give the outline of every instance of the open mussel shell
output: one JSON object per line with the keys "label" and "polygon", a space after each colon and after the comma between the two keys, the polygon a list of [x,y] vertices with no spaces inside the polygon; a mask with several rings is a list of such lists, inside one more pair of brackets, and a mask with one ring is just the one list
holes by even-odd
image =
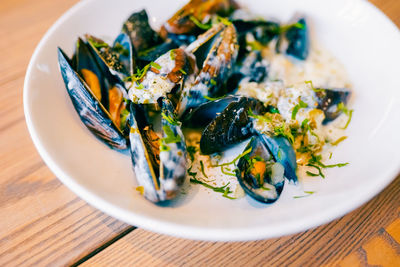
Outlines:
{"label": "open mussel shell", "polygon": [[265,112],[265,108],[262,102],[255,99],[244,97],[240,97],[238,101],[232,102],[206,127],[202,134],[200,142],[200,149],[203,154],[210,154],[223,151],[233,145],[245,140],[253,134],[253,126],[251,118],[249,116],[250,108],[254,114],[261,114]]}
{"label": "open mussel shell", "polygon": [[247,195],[260,202],[265,203],[274,203],[280,196],[285,184],[284,173],[284,167],[279,163],[275,161],[263,139],[261,136],[255,135],[250,141],[244,151],[251,149],[249,153],[240,158],[237,166],[236,173],[237,179]]}
{"label": "open mussel shell", "polygon": [[59,66],[67,91],[78,114],[81,120],[88,129],[97,137],[113,148],[122,150],[127,148],[127,141],[123,134],[113,121],[108,111],[104,107],[82,78],[79,75],[72,66],[71,62],[64,52],[58,47],[58,58]]}
{"label": "open mussel shell", "polygon": [[292,182],[296,184],[298,180],[296,172],[297,168],[296,155],[294,150],[287,138],[278,136],[271,136],[264,134],[259,134],[259,137],[262,141],[265,146],[266,146],[276,162],[280,163],[284,168],[284,174],[287,179]]}
{"label": "open mussel shell", "polygon": [[280,36],[277,43],[277,52],[282,51],[282,49],[286,49],[283,51],[288,55],[292,56],[300,60],[306,60],[309,54],[310,46],[309,32],[308,25],[305,18],[304,17],[292,21],[296,22],[291,25],[295,25],[286,31],[285,36]]}
{"label": "open mussel shell", "polygon": [[153,61],[156,61],[156,59],[163,55],[171,50],[179,47],[172,39],[168,39],[163,42],[163,43],[150,48],[146,50],[142,51],[138,54],[138,58],[141,62],[143,66],[143,64],[147,64]]}
{"label": "open mussel shell", "polygon": [[342,103],[346,105],[351,94],[351,92],[345,89],[317,89],[316,95],[317,97],[318,106],[317,108],[322,110],[325,114],[325,118],[322,123],[325,125],[330,122],[336,119],[340,115],[342,111],[338,107],[339,104]]}
{"label": "open mussel shell", "polygon": [[184,181],[186,173],[186,149],[184,137],[179,124],[175,119],[174,109],[171,103],[168,99],[163,99],[158,102],[161,107],[161,137],[157,134],[149,120],[146,109],[146,105],[132,103],[131,107],[130,124],[131,128],[129,137],[131,144],[131,157],[134,171],[139,185],[143,187],[144,191],[144,196],[150,201],[155,203],[172,199],[176,197]]}
{"label": "open mussel shell", "polygon": [[136,65],[133,54],[134,52],[128,36],[125,34],[120,34],[115,41],[112,47],[102,40],[90,35],[86,35],[87,45],[90,51],[104,75],[108,75],[107,79],[112,81],[114,83],[118,83],[123,84],[124,79],[129,76],[133,74],[133,71]]}
{"label": "open mussel shell", "polygon": [[[206,54],[206,57],[203,62],[200,56],[196,54],[196,59],[197,63],[202,62],[199,74],[194,79],[194,81],[189,81],[184,87],[179,107],[179,113],[180,117],[191,109],[192,109],[208,101],[207,97],[214,97],[223,95],[227,92],[224,90],[224,85],[229,76],[236,61],[238,50],[236,31],[233,25],[226,26],[222,23],[216,25],[197,39],[193,45],[189,45],[186,50],[194,50],[198,48],[199,42],[202,50],[206,47],[208,49],[202,54]],[[208,43],[203,41],[205,40],[212,40]]]}
{"label": "open mussel shell", "polygon": [[141,11],[133,13],[124,23],[122,28],[122,32],[127,34],[130,38],[135,50],[139,53],[150,48],[155,46],[161,43],[162,41],[161,37],[151,27],[148,20],[148,16],[146,10],[141,10]]}
{"label": "open mussel shell", "polygon": [[212,15],[219,14],[217,15],[225,16],[229,15],[231,12],[237,8],[237,4],[232,0],[211,0],[207,1],[201,0],[192,0],[175,13],[162,27],[161,31],[163,35],[167,35],[168,33],[179,34],[191,34],[199,32],[200,30],[194,21],[197,20],[202,23],[206,22],[205,19],[210,19]]}

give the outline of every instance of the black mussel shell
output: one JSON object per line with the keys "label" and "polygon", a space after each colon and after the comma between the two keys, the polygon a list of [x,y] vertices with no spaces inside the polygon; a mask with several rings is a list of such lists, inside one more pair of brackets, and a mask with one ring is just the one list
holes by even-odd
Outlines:
{"label": "black mussel shell", "polygon": [[300,27],[291,27],[286,33],[286,38],[288,41],[288,46],[285,53],[301,60],[305,60],[308,57],[310,44],[309,35],[308,25],[307,24],[305,18],[300,18],[297,23]]}
{"label": "black mussel shell", "polygon": [[131,39],[132,44],[138,53],[142,51],[150,48],[161,43],[162,41],[161,37],[153,30],[149,24],[147,12],[144,9],[140,11],[132,14],[123,25],[122,32],[126,33]]}
{"label": "black mussel shell", "polygon": [[171,50],[180,47],[171,39],[167,39],[166,41],[161,44],[158,45],[150,48],[146,50],[142,51],[138,54],[138,59],[142,61],[142,65],[145,65],[151,62],[153,62],[158,58],[164,54]]}
{"label": "black mussel shell", "polygon": [[325,125],[330,122],[337,118],[342,112],[338,107],[339,104],[342,103],[346,105],[351,94],[351,92],[345,89],[317,89],[317,94],[316,92],[317,98],[318,106],[317,108],[322,110],[325,114],[325,118],[322,123]]}
{"label": "black mussel shell", "polygon": [[207,102],[190,111],[188,114],[182,117],[183,121],[183,125],[186,127],[195,128],[202,128],[206,126],[213,120],[231,103],[239,100],[239,96],[226,96],[226,97],[212,101]]}
{"label": "black mussel shell", "polygon": [[79,114],[80,118],[85,125],[93,134],[112,148],[121,150],[127,148],[127,141],[122,133],[110,118],[108,113],[86,85],[84,81],[72,67],[70,61],[64,52],[58,47],[58,60],[61,73],[68,93],[76,110]]}
{"label": "black mussel shell", "polygon": [[[236,172],[237,179],[247,195],[260,202],[265,203],[273,203],[279,198],[284,187],[285,181],[283,167],[281,164],[275,162],[274,158],[270,153],[268,148],[261,137],[256,134],[250,141],[244,151],[248,151],[251,148],[250,152],[239,159],[239,160]],[[260,168],[260,165],[256,168],[256,163],[262,163]]]}
{"label": "black mussel shell", "polygon": [[286,178],[290,181],[294,183],[298,182],[297,174],[296,173],[297,168],[296,155],[294,150],[292,146],[289,142],[286,137],[273,136],[273,137],[263,134],[259,134],[260,138],[274,158],[275,161],[283,165],[284,169],[284,174]]}
{"label": "black mussel shell", "polygon": [[253,128],[252,121],[249,116],[250,108],[254,114],[261,114],[265,112],[265,108],[262,102],[251,98],[241,97],[238,101],[230,103],[204,130],[200,142],[200,149],[203,154],[211,154],[217,152],[221,152],[231,146],[245,140],[251,136],[253,132]]}

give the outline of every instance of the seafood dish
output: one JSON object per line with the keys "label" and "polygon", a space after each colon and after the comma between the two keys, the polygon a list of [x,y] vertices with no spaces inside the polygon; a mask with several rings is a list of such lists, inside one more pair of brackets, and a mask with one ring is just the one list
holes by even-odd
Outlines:
{"label": "seafood dish", "polygon": [[[346,139],[345,131],[351,120],[353,110],[348,107],[352,86],[341,63],[311,37],[309,18],[296,13],[290,21],[280,22],[253,13],[231,0],[191,0],[156,30],[150,24],[146,10],[135,12],[121,25],[121,32],[111,44],[89,34],[77,40],[74,54],[70,57],[58,47],[58,61],[61,74],[72,103],[84,125],[100,140],[114,150],[129,151],[138,193],[153,203],[165,203],[190,192],[190,186],[203,186],[212,193],[219,194],[226,199],[233,200],[247,197],[262,203],[274,203],[279,199],[287,183],[298,184],[304,179],[320,177],[325,179],[324,168],[345,167],[348,163],[331,163],[332,150]],[[305,191],[306,197],[316,192]]]}

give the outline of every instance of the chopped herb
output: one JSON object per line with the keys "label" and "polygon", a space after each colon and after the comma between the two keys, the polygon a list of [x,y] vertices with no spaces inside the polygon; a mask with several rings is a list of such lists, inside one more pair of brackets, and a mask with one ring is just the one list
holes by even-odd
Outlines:
{"label": "chopped herb", "polygon": [[281,125],[274,128],[274,134],[278,136],[282,136],[288,139],[288,140],[292,145],[294,142],[294,137],[291,131],[289,126],[287,126],[285,122],[281,122],[283,123]]}
{"label": "chopped herb", "polygon": [[277,155],[278,159],[281,160],[282,160],[282,150],[279,148]]}
{"label": "chopped herb", "polygon": [[212,79],[211,78],[210,83],[215,86],[216,84],[217,86],[217,84],[216,80]]}
{"label": "chopped herb", "polygon": [[205,172],[204,167],[203,161],[201,159],[200,162],[201,171],[204,176],[204,177],[209,178]]}
{"label": "chopped herb", "polygon": [[348,116],[348,120],[345,125],[342,129],[346,129],[348,126],[352,118],[352,114],[354,110],[353,109],[349,110],[344,104],[343,102],[342,102],[338,104],[338,110],[342,111],[344,114]]}
{"label": "chopped herb", "polygon": [[122,45],[118,42],[114,45],[113,50],[116,52],[123,55],[124,56],[129,56],[129,50],[127,49]]}
{"label": "chopped herb", "polygon": [[295,150],[298,151],[296,152],[303,153],[312,152],[312,145],[308,145],[304,146],[304,145]]}
{"label": "chopped herb", "polygon": [[170,58],[171,60],[175,60],[176,56],[175,51],[175,49],[172,49],[170,52]]}
{"label": "chopped herb", "polygon": [[138,89],[144,89],[144,88],[143,84],[139,83],[139,85],[134,88]]}
{"label": "chopped herb", "polygon": [[287,25],[280,26],[277,30],[279,34],[284,33],[293,28],[304,29],[305,27],[305,25],[299,22],[295,23]]}
{"label": "chopped herb", "polygon": [[170,149],[170,147],[162,142],[160,144],[160,150],[161,152],[165,151],[169,151]]}
{"label": "chopped herb", "polygon": [[191,161],[194,161],[194,156],[197,150],[195,146],[188,146],[187,149],[187,151],[191,159]]}
{"label": "chopped herb", "polygon": [[229,26],[233,23],[228,19],[229,18],[218,16],[217,14],[217,19],[218,21],[223,23],[224,25]]}
{"label": "chopped herb", "polygon": [[210,101],[214,101],[219,100],[225,98],[225,96],[217,97],[215,97],[215,98],[204,95],[203,97],[208,100]]}
{"label": "chopped herb", "polygon": [[346,137],[348,136],[343,136],[341,137],[331,144],[334,146],[337,146],[338,144],[348,138]]}
{"label": "chopped herb", "polygon": [[190,167],[187,171],[189,175],[193,177],[195,179],[197,174],[198,173],[194,172],[191,171],[193,166],[190,166]]}
{"label": "chopped herb", "polygon": [[125,108],[121,111],[120,116],[120,129],[123,129],[125,126],[128,118],[130,114],[130,112]]}
{"label": "chopped herb", "polygon": [[298,196],[297,196],[292,197],[296,199],[299,198],[307,197],[317,192],[313,191],[304,191],[305,195],[306,194],[308,195]]}
{"label": "chopped herb", "polygon": [[213,190],[213,191],[218,193],[222,193],[224,197],[231,199],[235,199],[228,196],[229,193],[233,193],[228,186],[230,184],[229,181],[226,185],[219,187],[215,187],[206,183],[195,178],[190,178],[190,182],[195,184],[199,184],[204,186],[208,188]]}
{"label": "chopped herb", "polygon": [[161,139],[164,144],[175,143],[177,143],[181,141],[181,137],[177,134],[176,136],[173,131],[168,125],[165,125],[162,127],[164,132],[166,135],[167,136]]}
{"label": "chopped herb", "polygon": [[141,69],[137,69],[136,73],[123,79],[124,82],[129,81],[134,81],[132,82],[139,81],[145,76],[145,75],[150,67],[150,63]]}
{"label": "chopped herb", "polygon": [[180,122],[176,120],[177,119],[172,116],[167,116],[163,111],[161,114],[162,118],[163,118],[169,122],[171,124],[175,126],[179,126],[180,124]]}
{"label": "chopped herb", "polygon": [[315,176],[320,176],[320,174],[316,174],[309,171],[306,171],[306,173],[307,175],[317,177]]}
{"label": "chopped herb", "polygon": [[319,166],[312,164],[308,163],[310,164],[307,164],[307,166],[313,167],[317,169],[318,171],[318,175],[314,174],[310,172],[306,172],[308,175],[313,176],[322,176],[320,177],[325,178],[324,174],[322,172],[321,168]]}
{"label": "chopped herb", "polygon": [[280,114],[279,110],[275,107],[271,105],[267,105],[269,106],[267,108],[269,113],[276,114]]}
{"label": "chopped herb", "polygon": [[232,173],[225,171],[223,166],[221,166],[221,172],[226,175],[235,177],[237,176],[233,173]]}
{"label": "chopped herb", "polygon": [[310,164],[316,164],[321,167],[324,168],[344,167],[345,166],[349,164],[350,163],[340,163],[336,164],[326,165],[321,162],[322,156],[320,155],[311,155],[311,159],[309,161]]}
{"label": "chopped herb", "polygon": [[97,49],[109,47],[109,45],[107,43],[103,42],[98,42],[91,38],[88,39],[88,40],[90,43],[91,44]]}
{"label": "chopped herb", "polygon": [[249,147],[249,148],[239,155],[233,160],[230,162],[220,164],[212,165],[212,164],[209,166],[214,167],[228,166],[236,163],[236,161],[243,157],[251,152],[252,148],[253,147]]}
{"label": "chopped herb", "polygon": [[186,71],[185,71],[182,69],[179,70],[182,74],[187,75]]}
{"label": "chopped herb", "polygon": [[305,81],[305,83],[310,85],[311,89],[315,92],[322,92],[326,90],[324,89],[318,89],[314,87],[312,82],[310,79],[309,81]]}
{"label": "chopped herb", "polygon": [[211,28],[213,26],[210,24],[204,24],[197,19],[196,17],[192,16],[190,16],[189,19],[198,27],[203,30],[207,30]]}
{"label": "chopped herb", "polygon": [[155,62],[150,62],[151,67],[156,68],[154,69],[160,70],[161,68],[161,66]]}
{"label": "chopped herb", "polygon": [[329,159],[333,158],[332,157],[332,152],[330,152]]}
{"label": "chopped herb", "polygon": [[307,103],[306,103],[301,100],[300,100],[299,104],[295,105],[295,107],[293,109],[291,119],[294,120],[295,120],[297,114],[300,108],[306,108],[308,107]]}
{"label": "chopped herb", "polygon": [[249,46],[252,51],[261,51],[264,47],[260,42],[255,40],[256,41],[246,42],[247,46]]}

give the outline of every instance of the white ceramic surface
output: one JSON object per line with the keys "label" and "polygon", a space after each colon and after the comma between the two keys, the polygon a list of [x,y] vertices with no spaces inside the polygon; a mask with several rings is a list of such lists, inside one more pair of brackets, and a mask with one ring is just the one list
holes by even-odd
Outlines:
{"label": "white ceramic surface", "polygon": [[[127,223],[153,231],[186,238],[223,241],[260,239],[280,236],[305,230],[328,222],[356,208],[370,199],[391,182],[400,171],[400,67],[400,31],[379,11],[368,2],[360,0],[334,0],[330,1],[306,0],[279,0],[245,1],[247,6],[260,14],[286,20],[296,12],[305,13],[310,19],[314,36],[344,63],[354,84],[354,116],[347,133],[349,137],[334,153],[334,162],[351,162],[347,167],[326,170],[327,179],[310,178],[302,182],[299,188],[287,187],[278,202],[270,206],[258,204],[246,198],[234,201],[223,198],[218,194],[212,194],[198,185],[173,206],[160,207],[146,201],[133,189],[136,184],[132,172],[129,155],[119,153],[108,148],[92,135],[80,121],[67,94],[57,66],[56,47],[60,46],[71,56],[76,38],[86,33],[112,40],[118,33],[124,20],[134,11],[146,7],[153,24],[157,26],[175,12],[185,1],[150,0],[146,1],[130,0],[110,1],[106,0],[80,2],[62,16],[45,35],[34,52],[26,75],[24,91],[24,107],[27,124],[34,143],[45,162],[58,178],[75,193],[90,204],[106,213]],[[313,196],[294,200],[293,195],[304,190],[317,191]]]}

